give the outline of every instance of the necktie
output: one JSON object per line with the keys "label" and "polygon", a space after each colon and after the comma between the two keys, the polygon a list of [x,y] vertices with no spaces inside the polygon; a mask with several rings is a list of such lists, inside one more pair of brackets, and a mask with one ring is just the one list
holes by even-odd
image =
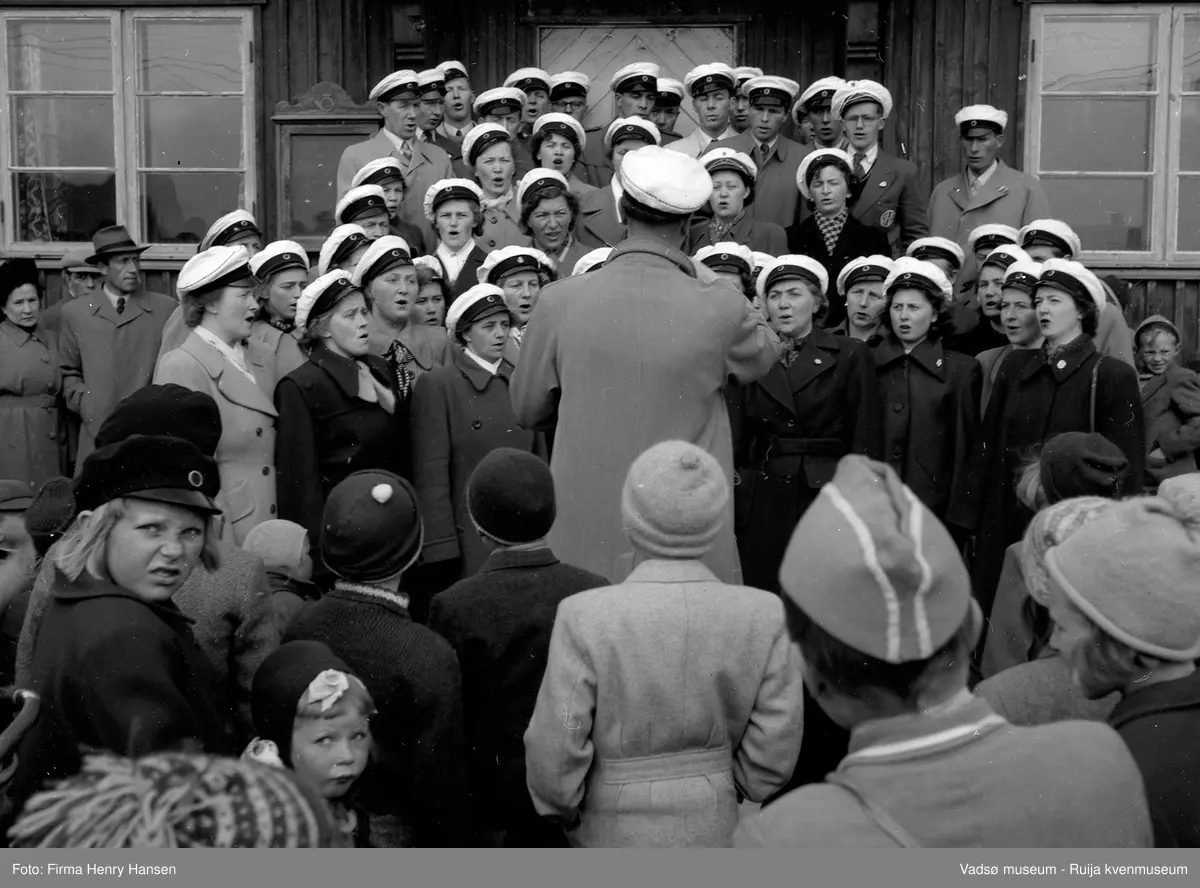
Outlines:
{"label": "necktie", "polygon": [[853,159],[853,174],[855,178],[860,181],[865,177],[865,171],[863,165],[865,158],[865,152],[855,152]]}
{"label": "necktie", "polygon": [[454,138],[460,141],[463,137],[463,132],[459,129],[454,129]]}
{"label": "necktie", "polygon": [[757,164],[760,170],[764,167],[768,159],[770,151],[769,145],[765,143],[760,143],[757,148]]}
{"label": "necktie", "polygon": [[404,165],[406,169],[411,165],[412,153],[412,148],[409,141],[403,141],[401,149],[401,154]]}
{"label": "necktie", "polygon": [[116,310],[119,315],[123,314],[126,304],[126,297],[119,297],[117,301]]}

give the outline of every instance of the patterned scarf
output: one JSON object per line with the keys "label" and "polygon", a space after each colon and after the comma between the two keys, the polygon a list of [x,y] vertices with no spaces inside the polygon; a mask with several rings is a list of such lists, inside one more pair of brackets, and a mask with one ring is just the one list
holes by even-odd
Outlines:
{"label": "patterned scarf", "polygon": [[798,357],[800,352],[807,340],[807,336],[801,338],[781,337],[781,349],[779,361],[786,368],[790,367]]}
{"label": "patterned scarf", "polygon": [[712,244],[716,244],[728,240],[727,234],[741,222],[745,215],[744,209],[727,223],[723,222],[714,216],[709,224],[710,239]]}
{"label": "patterned scarf", "polygon": [[844,207],[838,213],[831,215],[815,214],[816,223],[822,235],[828,255],[832,256],[838,239],[848,218],[848,209]]}
{"label": "patterned scarf", "polygon": [[398,340],[394,340],[385,354],[385,358],[392,369],[396,379],[401,401],[408,401],[417,374],[412,368],[416,361],[415,356],[405,345]]}
{"label": "patterned scarf", "polygon": [[503,195],[493,198],[484,197],[481,202],[481,208],[486,211],[498,208],[507,203],[513,196],[513,189],[510,187]]}
{"label": "patterned scarf", "polygon": [[517,346],[519,347],[521,343],[525,329],[525,327],[517,327],[515,326],[510,329],[510,337]]}
{"label": "patterned scarf", "polygon": [[268,324],[286,334],[292,333],[295,329],[295,322],[277,318],[268,318]]}

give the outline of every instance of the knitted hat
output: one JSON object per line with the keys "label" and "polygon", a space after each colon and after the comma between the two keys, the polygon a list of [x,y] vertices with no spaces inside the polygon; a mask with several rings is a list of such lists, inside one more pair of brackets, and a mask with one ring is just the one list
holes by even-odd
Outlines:
{"label": "knitted hat", "polygon": [[711,548],[723,524],[730,493],[728,481],[718,461],[701,448],[687,442],[675,440],[660,443],[643,452],[633,463],[625,480],[622,497],[622,513],[625,532],[633,544],[642,551],[667,558],[700,558]]}
{"label": "knitted hat", "polygon": [[365,470],[350,474],[330,492],[323,511],[320,547],[325,564],[336,575],[350,582],[372,583],[392,578],[408,569],[420,554],[423,538],[423,530],[416,491],[408,481],[390,472]]}
{"label": "knitted hat", "polygon": [[479,462],[469,477],[467,489],[467,505],[470,516],[479,532],[502,544],[513,545],[536,541],[548,535],[556,516],[554,483],[549,467],[542,459],[530,453],[510,448],[496,448]]}
{"label": "knitted hat", "polygon": [[1045,566],[1045,555],[1050,548],[1060,545],[1078,529],[1116,505],[1115,500],[1094,496],[1084,496],[1061,501],[1042,510],[1034,517],[1026,531],[1020,549],[1021,565],[1026,587],[1030,596],[1041,605],[1049,608],[1052,598],[1050,579]]}
{"label": "knitted hat", "polygon": [[1040,476],[1043,489],[1050,504],[1073,497],[1089,496],[1119,497],[1130,465],[1122,450],[1098,433],[1069,432],[1056,435],[1044,444],[1040,456]]}
{"label": "knitted hat", "polygon": [[251,528],[244,538],[242,545],[243,551],[258,555],[266,567],[285,569],[298,565],[304,554],[304,545],[308,531],[302,526],[290,521],[279,519],[271,519],[263,522]]}
{"label": "knitted hat", "polygon": [[254,674],[251,699],[251,713],[255,729],[261,738],[271,741],[276,745],[285,764],[290,764],[290,747],[298,705],[315,678],[330,669],[346,675],[352,675],[351,669],[322,642],[307,640],[295,640],[282,645],[265,658]]}
{"label": "knitted hat", "polygon": [[1069,600],[1105,633],[1133,649],[1164,660],[1187,663],[1200,657],[1200,538],[1200,476],[1192,474],[1155,497],[1139,497],[1119,503],[1046,554],[1046,567]]}
{"label": "knitted hat", "polygon": [[927,507],[902,483],[892,467],[856,454],[841,458],[833,481],[825,485],[796,526],[779,571],[783,591],[823,630],[858,651],[891,664],[927,659],[959,631],[971,608],[975,609],[968,574],[953,538]]}
{"label": "knitted hat", "polygon": [[71,479],[64,477],[53,477],[44,482],[34,497],[24,516],[25,526],[39,552],[44,554],[53,543],[64,533],[74,520],[76,512]]}
{"label": "knitted hat", "polygon": [[286,771],[227,758],[165,751],[134,760],[106,754],[86,756],[80,772],[33,796],[9,834],[14,847],[95,848],[269,848],[328,847],[334,826],[324,802]]}

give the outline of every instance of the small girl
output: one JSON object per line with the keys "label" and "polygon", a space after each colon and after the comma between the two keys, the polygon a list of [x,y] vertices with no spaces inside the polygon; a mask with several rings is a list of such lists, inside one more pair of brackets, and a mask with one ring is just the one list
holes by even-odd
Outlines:
{"label": "small girl", "polygon": [[307,602],[320,598],[319,589],[312,583],[313,565],[307,531],[299,524],[285,520],[273,519],[261,523],[250,529],[242,544],[243,551],[259,556],[264,563],[272,595],[274,622],[281,638],[285,633],[293,617]]}
{"label": "small girl", "polygon": [[335,844],[340,847],[366,847],[367,817],[358,817],[351,799],[351,790],[368,765],[372,743],[370,720],[375,713],[375,705],[365,686],[325,644],[313,641],[292,641],[279,648],[265,659],[254,676],[251,702],[253,722],[259,733],[242,755],[247,760],[292,770],[298,779],[325,798],[335,817],[340,838]]}

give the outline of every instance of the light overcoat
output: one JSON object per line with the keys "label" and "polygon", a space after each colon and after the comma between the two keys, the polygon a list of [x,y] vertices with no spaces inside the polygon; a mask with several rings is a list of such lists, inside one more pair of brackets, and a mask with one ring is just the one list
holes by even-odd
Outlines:
{"label": "light overcoat", "polygon": [[759,168],[755,184],[755,200],[746,210],[746,214],[758,222],[771,222],[786,229],[798,221],[798,211],[801,198],[796,182],[796,176],[801,160],[811,152],[810,148],[780,135],[771,151],[765,164],[760,164],[755,151],[757,143],[750,130],[735,137],[710,143],[705,154],[719,147],[728,147],[748,155]]}
{"label": "light overcoat", "polygon": [[56,335],[39,324],[31,334],[4,319],[0,324],[0,430],[0,478],[22,480],[36,490],[46,479],[60,474],[59,392],[60,386]]}
{"label": "light overcoat", "polygon": [[929,204],[929,235],[945,237],[955,241],[966,250],[970,231],[983,224],[1004,224],[1018,229],[1035,220],[1051,217],[1051,210],[1043,189],[1037,178],[1013,169],[1000,160],[997,168],[978,193],[972,196],[969,190],[965,170],[943,181],[934,188]]}

